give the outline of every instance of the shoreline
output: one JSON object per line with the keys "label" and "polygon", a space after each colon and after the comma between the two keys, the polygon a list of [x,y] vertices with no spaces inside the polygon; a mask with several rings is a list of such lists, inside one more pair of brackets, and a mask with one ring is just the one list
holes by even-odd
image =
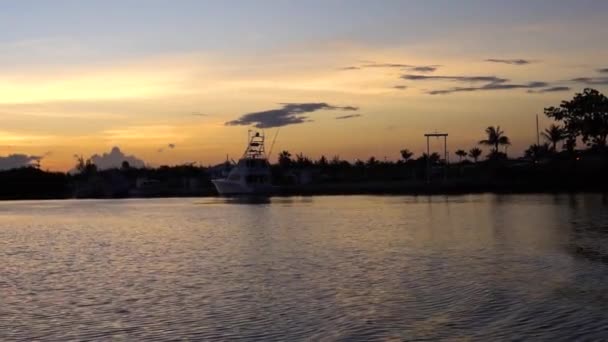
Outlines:
{"label": "shoreline", "polygon": [[[608,194],[608,187],[603,184],[567,184],[516,182],[473,182],[453,181],[432,183],[420,182],[386,181],[388,182],[342,183],[279,186],[278,191],[259,197],[299,197],[322,196],[349,196],[368,195],[391,196],[458,195],[479,194],[582,194],[586,193],[593,194]],[[54,200],[125,199],[184,198],[225,198],[244,197],[238,196],[222,197],[210,188],[199,192],[153,194],[145,195],[137,194],[122,196],[75,196],[71,195],[27,196],[20,197],[16,196],[0,197],[0,201],[35,201]]]}

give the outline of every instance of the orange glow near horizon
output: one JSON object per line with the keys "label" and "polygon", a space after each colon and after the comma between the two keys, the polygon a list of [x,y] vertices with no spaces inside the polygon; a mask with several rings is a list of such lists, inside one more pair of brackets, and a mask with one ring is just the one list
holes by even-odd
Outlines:
{"label": "orange glow near horizon", "polygon": [[[444,89],[462,85],[450,80],[411,81],[400,79],[400,75],[413,72],[386,67],[343,70],[344,66],[362,65],[361,60],[382,62],[403,61],[413,65],[442,65],[433,73],[419,73],[423,75],[495,75],[520,83],[542,80],[561,80],[573,77],[572,68],[533,64],[524,67],[492,64],[465,56],[438,58],[412,54],[397,50],[377,50],[339,44],[341,53],[291,55],[243,61],[191,54],[130,61],[110,65],[34,71],[15,71],[0,80],[0,110],[6,123],[0,134],[0,155],[18,153],[43,156],[41,164],[44,169],[66,171],[74,166],[74,155],[104,154],[117,145],[127,154],[136,156],[152,166],[194,162],[205,166],[222,162],[227,155],[237,159],[243,149],[247,126],[224,126],[225,122],[239,118],[242,114],[281,108],[280,103],[306,103],[323,102],[338,106],[356,106],[358,117],[342,120],[334,119],[346,113],[338,111],[317,111],[305,115],[313,121],[281,128],[274,154],[286,149],[295,154],[301,152],[313,158],[339,156],[350,161],[370,158],[397,160],[401,149],[407,148],[420,155],[425,149],[424,132],[445,131],[450,134],[448,142],[450,151],[473,148],[483,136],[485,127],[499,124],[514,141],[509,153],[517,155],[535,140],[534,117],[547,106],[559,104],[560,100],[571,97],[574,91],[530,95],[523,89],[468,92],[440,95],[426,94],[431,89]],[[276,128],[266,129],[268,137],[274,136]],[[395,89],[399,85],[408,86],[405,90]],[[176,148],[162,149],[169,144],[174,144]],[[543,117],[541,123],[546,125],[550,122]]]}

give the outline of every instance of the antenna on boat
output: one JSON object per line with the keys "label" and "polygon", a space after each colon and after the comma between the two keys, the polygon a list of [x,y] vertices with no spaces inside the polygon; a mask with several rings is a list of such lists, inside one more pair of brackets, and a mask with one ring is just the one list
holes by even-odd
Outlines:
{"label": "antenna on boat", "polygon": [[270,157],[272,153],[277,137],[281,127],[278,127],[276,132],[275,133],[273,140],[271,144],[271,146],[268,154],[267,159],[270,159]]}

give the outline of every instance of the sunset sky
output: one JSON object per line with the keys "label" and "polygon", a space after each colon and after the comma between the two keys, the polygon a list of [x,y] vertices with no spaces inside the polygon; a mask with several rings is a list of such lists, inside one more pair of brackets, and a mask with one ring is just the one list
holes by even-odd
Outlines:
{"label": "sunset sky", "polygon": [[[285,150],[314,157],[338,155],[349,160],[360,158],[397,159],[403,147],[420,154],[425,146],[424,132],[449,132],[449,151],[474,147],[488,125],[500,125],[513,142],[508,154],[518,155],[535,140],[535,115],[589,86],[608,92],[608,1],[380,1],[346,0],[298,1],[162,1],[158,0],[84,1],[22,1],[2,2],[0,11],[0,156],[20,154],[41,159],[43,169],[68,170],[75,164],[74,154],[86,156],[107,153],[115,146],[153,166],[194,162],[207,165],[224,161],[227,154],[236,159],[242,153],[248,129],[257,125],[271,138],[281,126],[274,152]],[[541,127],[551,122],[541,115]]]}

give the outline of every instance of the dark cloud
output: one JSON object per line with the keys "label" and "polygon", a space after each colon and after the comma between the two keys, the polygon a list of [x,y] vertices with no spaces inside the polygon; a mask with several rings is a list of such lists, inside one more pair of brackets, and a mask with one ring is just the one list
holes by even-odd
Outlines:
{"label": "dark cloud", "polygon": [[95,154],[90,158],[93,163],[101,170],[105,169],[120,168],[123,162],[127,161],[131,167],[141,168],[145,166],[144,161],[134,156],[130,155],[126,155],[121,151],[119,147],[113,147],[110,153],[104,153],[101,155]]}
{"label": "dark cloud", "polygon": [[532,63],[532,61],[523,59],[486,59],[485,62],[500,63],[514,65],[526,65]]}
{"label": "dark cloud", "polygon": [[367,68],[393,68],[404,69],[417,72],[427,73],[436,71],[440,65],[423,65],[419,66],[407,64],[397,63],[379,63],[367,61],[368,62],[361,62],[365,64],[357,66],[347,66],[338,69],[341,70],[357,70]]}
{"label": "dark cloud", "polygon": [[608,77],[578,77],[580,78],[575,78],[570,80],[570,81],[580,83],[592,85],[608,85]]}
{"label": "dark cloud", "polygon": [[432,76],[424,75],[406,74],[401,76],[402,79],[409,80],[444,80],[462,82],[471,82],[469,83],[477,82],[500,83],[504,83],[508,81],[508,79],[501,78],[494,76]]}
{"label": "dark cloud", "polygon": [[339,116],[335,117],[336,120],[341,120],[355,118],[363,116],[360,114],[349,114],[351,115],[347,115]]}
{"label": "dark cloud", "polygon": [[408,86],[402,85],[397,85],[392,88],[394,88],[400,90],[404,90],[408,88]]}
{"label": "dark cloud", "polygon": [[335,106],[324,103],[281,103],[283,108],[244,114],[238,119],[224,123],[228,126],[245,125],[253,125],[257,128],[264,128],[279,127],[294,124],[298,124],[311,121],[306,114],[321,110],[331,110],[354,111],[358,110],[358,107],[348,106]]}
{"label": "dark cloud", "polygon": [[416,66],[418,67],[413,67],[409,69],[409,70],[417,72],[433,72],[437,70],[438,66]]}
{"label": "dark cloud", "polygon": [[173,149],[177,146],[175,144],[171,143],[167,145],[170,149]]}
{"label": "dark cloud", "polygon": [[566,86],[552,86],[554,87],[550,87],[537,90],[533,90],[531,89],[526,92],[530,93],[540,94],[545,93],[558,92],[569,91],[572,89],[571,88]]}
{"label": "dark cloud", "polygon": [[548,83],[544,82],[534,81],[536,82],[530,82],[526,84],[495,83],[490,83],[483,85],[479,87],[455,87],[447,89],[439,90],[433,90],[428,92],[428,94],[433,95],[442,95],[454,93],[459,92],[471,92],[476,91],[497,90],[522,89],[528,89],[543,88],[548,86]]}
{"label": "dark cloud", "polygon": [[440,80],[467,83],[482,83],[482,86],[454,87],[446,89],[432,90],[427,92],[428,94],[435,95],[442,95],[460,92],[468,92],[490,90],[526,89],[533,89],[549,87],[549,83],[545,82],[535,81],[523,84],[510,83],[509,79],[493,76],[456,76],[434,75],[430,76],[426,75],[410,74],[406,74],[401,76],[402,79],[414,81]]}
{"label": "dark cloud", "polygon": [[34,166],[38,166],[43,157],[39,156],[34,156],[22,154],[12,154],[7,156],[0,156],[0,170],[8,170],[18,168]]}
{"label": "dark cloud", "polygon": [[599,73],[608,73],[608,68],[601,68],[597,70]]}

